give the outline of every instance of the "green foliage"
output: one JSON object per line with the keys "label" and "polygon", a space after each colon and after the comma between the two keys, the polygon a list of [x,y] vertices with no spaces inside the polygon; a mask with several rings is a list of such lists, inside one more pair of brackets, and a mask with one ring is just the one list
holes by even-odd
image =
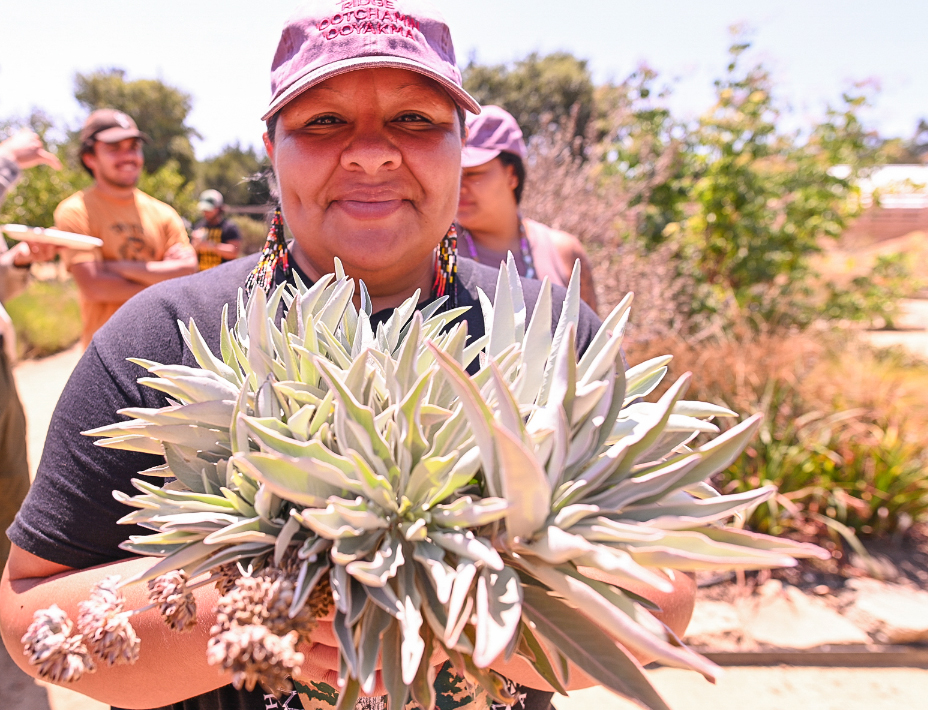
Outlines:
{"label": "green foliage", "polygon": [[176,161],[176,168],[186,181],[194,180],[196,171],[196,162],[191,139],[200,135],[186,121],[192,106],[192,96],[159,80],[147,79],[128,81],[124,70],[113,68],[75,76],[75,98],[88,112],[101,108],[116,108],[131,116],[136,122],[141,130],[150,136],[151,142],[144,147],[146,169],[154,174],[170,161]]}
{"label": "green foliage", "polygon": [[464,86],[481,104],[496,104],[502,106],[516,118],[527,140],[544,128],[543,119],[556,122],[570,115],[575,104],[578,108],[576,128],[578,135],[582,135],[592,114],[594,87],[587,63],[566,52],[556,52],[544,56],[534,53],[509,65],[504,64],[488,66],[480,65],[471,60],[463,72]]}
{"label": "green foliage", "polygon": [[198,173],[198,183],[201,189],[217,189],[223,194],[226,204],[233,205],[265,205],[271,200],[266,178],[264,174],[270,167],[267,157],[252,147],[243,147],[237,142],[223,148],[219,154],[200,163]]}
{"label": "green foliage", "polygon": [[21,357],[41,357],[53,354],[71,346],[79,339],[82,326],[76,286],[73,281],[51,281],[32,281],[23,292],[5,304],[16,330],[18,350]]}
{"label": "green foliage", "polygon": [[193,222],[198,217],[197,200],[194,183],[188,181],[180,171],[178,163],[172,159],[163,165],[155,173],[143,172],[138,187],[144,192],[168,204],[176,209],[180,215]]}
{"label": "green foliage", "polygon": [[881,325],[891,329],[895,327],[895,320],[899,313],[900,299],[911,296],[927,283],[916,268],[912,254],[897,253],[878,256],[875,264],[870,274],[854,278],[849,288],[839,288],[830,284],[824,312],[829,319],[862,322],[872,325],[881,321]]}
{"label": "green foliage", "polygon": [[[840,411],[827,416],[820,411],[808,411],[800,417],[786,421],[777,415],[777,408],[799,395],[788,383],[770,381],[769,386],[769,415],[757,442],[720,477],[721,490],[728,493],[752,490],[758,485],[776,485],[781,493],[757,507],[747,522],[751,529],[775,535],[816,526],[820,516],[837,521],[864,535],[887,535],[906,528],[913,522],[928,520],[928,449],[882,416],[874,416],[863,410]],[[794,401],[787,405],[791,412],[801,402]]]}
{"label": "green foliage", "polygon": [[90,184],[91,179],[82,168],[69,164],[67,148],[49,140],[53,128],[51,120],[41,112],[36,111],[25,121],[8,121],[0,123],[0,140],[22,128],[29,128],[45,138],[51,152],[56,152],[64,167],[61,171],[56,171],[46,165],[26,170],[0,207],[0,223],[16,223],[30,226],[51,227],[54,223],[54,210],[63,199]]}
{"label": "green foliage", "polygon": [[241,254],[245,255],[260,252],[266,242],[269,229],[266,219],[260,216],[238,215],[231,215],[230,218],[239,228],[242,237]]}

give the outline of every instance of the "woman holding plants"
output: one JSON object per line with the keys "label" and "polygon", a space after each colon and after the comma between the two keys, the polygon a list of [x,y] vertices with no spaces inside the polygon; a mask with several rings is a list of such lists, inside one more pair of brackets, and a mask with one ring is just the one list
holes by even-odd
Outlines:
{"label": "woman holding plants", "polygon": [[[175,323],[195,318],[211,350],[218,352],[222,306],[235,304],[239,287],[264,288],[297,277],[308,283],[331,271],[337,256],[350,276],[364,280],[374,309],[373,326],[418,289],[422,306],[444,295],[457,306],[472,306],[464,317],[474,338],[484,333],[476,289],[494,293],[496,271],[465,259],[457,262],[453,224],[458,201],[465,112],[480,109],[461,87],[448,28],[432,9],[420,2],[316,1],[286,23],[272,66],[272,100],[264,115],[268,129],[265,139],[281,200],[264,252],[258,257],[237,260],[203,273],[157,285],[132,299],[96,334],[63,393],[51,425],[37,479],[9,535],[14,546],[0,592],[3,637],[14,658],[22,659],[22,639],[35,611],[56,603],[74,619],[91,586],[112,573],[127,577],[151,566],[151,560],[131,558],[117,546],[132,530],[116,524],[127,509],[113,498],[112,490],[131,491],[130,479],[165,460],[157,455],[96,447],[82,432],[110,423],[115,411],[130,407],[163,407],[166,397],[137,383],[144,371],[126,357],[195,366]],[[249,709],[302,706],[296,694],[281,698],[232,687],[229,676],[207,664],[205,650],[218,592],[210,585],[196,590],[198,621],[189,634],[168,633],[156,613],[134,616],[131,623],[144,643],[138,663],[102,668],[73,684],[74,689],[120,708]],[[335,687],[340,658],[330,624],[321,619],[305,652],[297,689],[321,691],[313,706],[323,707],[324,684]],[[547,708],[550,696],[544,682],[525,667],[500,663],[494,667],[524,687],[519,698],[526,708]],[[688,578],[678,578],[676,593],[657,601],[678,631],[685,627],[694,594]],[[579,319],[578,348],[586,348],[599,322],[587,308]],[[127,607],[138,608],[146,603],[141,589],[127,588]],[[525,282],[526,305],[531,312],[539,287]],[[283,240],[283,218],[295,237],[289,246]],[[565,292],[556,290],[555,318]],[[373,694],[384,693],[379,681]]]}

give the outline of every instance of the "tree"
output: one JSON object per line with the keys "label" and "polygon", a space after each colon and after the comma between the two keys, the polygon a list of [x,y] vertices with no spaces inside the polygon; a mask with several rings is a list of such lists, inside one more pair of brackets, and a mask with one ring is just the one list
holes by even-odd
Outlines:
{"label": "tree", "polygon": [[463,71],[464,87],[480,104],[496,104],[502,106],[516,118],[527,140],[544,128],[542,124],[545,119],[556,123],[568,117],[575,105],[579,106],[576,121],[577,135],[583,135],[592,115],[594,87],[587,63],[564,51],[542,56],[534,53],[510,65],[479,65],[472,59]]}
{"label": "tree", "polygon": [[192,106],[191,95],[158,80],[150,79],[126,81],[126,71],[114,68],[75,76],[75,98],[88,112],[101,108],[113,108],[121,110],[133,118],[141,130],[152,139],[144,148],[146,170],[152,174],[172,160],[176,161],[177,169],[186,181],[194,180],[196,171],[196,160],[190,139],[200,137],[196,130],[185,124]]}
{"label": "tree", "polygon": [[243,148],[238,142],[223,148],[219,154],[202,162],[199,167],[198,183],[201,189],[216,189],[222,193],[227,204],[234,205],[263,205],[269,203],[270,195],[265,173],[271,167],[263,151],[259,153],[252,147]]}
{"label": "tree", "polygon": [[29,128],[43,137],[50,151],[57,154],[64,167],[59,172],[45,165],[26,170],[13,190],[0,206],[0,223],[15,223],[41,227],[51,227],[54,223],[54,210],[62,200],[89,184],[91,179],[84,170],[69,163],[67,146],[49,140],[53,133],[51,120],[41,111],[34,111],[27,120],[7,121],[0,123],[0,140],[22,128]]}

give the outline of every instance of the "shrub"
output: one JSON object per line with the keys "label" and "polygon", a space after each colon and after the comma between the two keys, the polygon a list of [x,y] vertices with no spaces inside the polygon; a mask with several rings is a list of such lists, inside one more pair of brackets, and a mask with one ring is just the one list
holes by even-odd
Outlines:
{"label": "shrub", "polygon": [[25,291],[7,302],[5,306],[13,322],[16,332],[20,357],[44,357],[68,348],[79,339],[82,328],[76,285],[72,280],[62,281],[53,280],[43,281],[35,280],[28,285]]}
{"label": "shrub", "polygon": [[844,336],[811,331],[752,334],[745,326],[734,336],[710,339],[694,346],[676,339],[634,348],[629,356],[636,361],[657,352],[673,352],[675,375],[692,368],[700,373],[687,396],[723,404],[741,412],[763,412],[766,417],[758,436],[745,453],[715,481],[722,492],[741,491],[770,483],[779,487],[779,495],[754,511],[747,524],[753,529],[774,534],[789,532],[808,538],[832,537],[836,522],[866,536],[902,532],[915,522],[928,520],[928,404],[922,395],[928,383],[928,365],[903,359],[898,353],[877,351]]}

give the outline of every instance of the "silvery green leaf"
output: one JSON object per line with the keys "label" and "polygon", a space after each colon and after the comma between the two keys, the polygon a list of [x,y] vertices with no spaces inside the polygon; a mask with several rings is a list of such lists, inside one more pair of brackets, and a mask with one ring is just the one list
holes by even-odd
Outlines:
{"label": "silvery green leaf", "polygon": [[456,570],[447,563],[445,552],[439,547],[427,541],[422,541],[413,546],[413,558],[426,569],[431,580],[438,600],[443,605],[448,604],[456,575]]}
{"label": "silvery green leaf", "polygon": [[475,446],[461,447],[463,453],[453,467],[443,483],[427,500],[426,506],[430,508],[470,483],[478,473],[480,462],[480,452]]}
{"label": "silvery green leaf", "polygon": [[324,509],[306,509],[299,514],[293,513],[301,523],[326,539],[334,540],[346,536],[358,536],[372,530],[388,528],[388,522],[373,512],[353,510],[331,503]]}
{"label": "silvery green leaf", "polygon": [[628,553],[623,550],[611,548],[590,542],[579,534],[569,533],[550,525],[536,540],[530,543],[515,543],[512,548],[521,553],[530,554],[550,565],[560,565],[567,562],[572,562],[596,568],[608,573],[620,580],[633,585],[643,584],[667,593],[673,592],[673,587],[664,578],[640,564]]}
{"label": "silvery green leaf", "polygon": [[689,502],[674,502],[668,499],[667,504],[654,504],[628,507],[622,513],[622,518],[631,521],[647,522],[650,526],[668,530],[679,530],[693,527],[729,517],[740,511],[757,505],[775,494],[777,489],[771,485],[738,494],[727,495],[705,500],[693,499]]}
{"label": "silvery green leaf", "polygon": [[533,632],[529,623],[524,619],[520,631],[522,639],[519,649],[520,655],[528,660],[543,679],[557,692],[566,696],[567,691],[555,671],[555,666],[551,661],[543,645]]}
{"label": "silvery green leaf", "polygon": [[356,560],[365,558],[375,550],[383,540],[383,536],[373,535],[363,535],[356,537],[343,537],[333,541],[330,550],[331,559],[339,565],[344,566]]}
{"label": "silvery green leaf", "polygon": [[527,322],[527,313],[520,276],[517,269],[514,258],[511,252],[507,253],[506,267],[510,292],[514,315],[514,336],[516,341],[523,341]]}
{"label": "silvery green leaf", "polygon": [[715,664],[687,649],[673,646],[655,636],[597,592],[582,579],[576,578],[550,568],[525,563],[526,571],[568,602],[626,648],[657,659],[666,665],[698,671],[712,682],[718,677],[719,669]]}
{"label": "silvery green leaf", "polygon": [[[702,446],[691,454],[682,454],[681,456],[697,455],[701,460],[688,473],[677,481],[675,488],[684,488],[706,479],[729,466],[741,453],[760,425],[762,419],[761,415],[754,415]],[[647,468],[637,472],[641,475],[645,475],[650,472],[651,468]],[[657,499],[643,499],[642,503],[656,503]],[[667,489],[663,495],[669,493],[672,489]]]}
{"label": "silvery green leaf", "polygon": [[524,585],[523,613],[535,626],[537,633],[548,639],[575,664],[588,675],[617,694],[631,699],[649,710],[670,710],[646,677],[640,665],[616,645],[612,638],[605,634],[598,623],[591,621],[576,610],[537,587]]}
{"label": "silvery green leaf", "polygon": [[366,460],[355,452],[351,450],[350,455],[355,464],[359,479],[366,497],[381,508],[386,514],[397,512],[397,505],[395,492],[388,478],[373,470]]}
{"label": "silvery green leaf", "polygon": [[643,500],[658,501],[665,493],[671,489],[700,463],[701,457],[697,454],[674,459],[649,468],[646,473],[629,477],[615,485],[607,488],[597,495],[588,499],[590,503],[597,505],[604,510],[617,511]]}
{"label": "silvery green leaf", "polygon": [[398,540],[387,538],[370,561],[358,560],[349,563],[346,567],[346,572],[365,585],[376,587],[385,587],[389,579],[396,575],[398,569],[404,562],[404,558],[402,548]]}
{"label": "silvery green leaf", "polygon": [[681,400],[676,403],[673,410],[674,414],[678,414],[702,419],[712,417],[736,417],[738,414],[727,408],[709,403],[698,401]]}
{"label": "silvery green leaf", "polygon": [[506,512],[506,529],[510,540],[527,539],[542,527],[550,511],[551,497],[550,485],[545,471],[522,441],[498,424],[494,423],[494,431],[499,460],[499,473],[503,496],[510,504]]}
{"label": "silvery green leaf", "polygon": [[281,497],[303,506],[312,507],[326,506],[328,497],[342,493],[340,488],[313,474],[321,469],[328,469],[327,474],[337,476],[336,469],[321,461],[288,457],[277,454],[250,453],[248,454],[236,454],[233,459],[237,467]]}
{"label": "silvery green leaf", "polygon": [[189,320],[189,328],[185,326],[182,321],[178,321],[179,329],[186,344],[200,366],[205,369],[213,372],[236,386],[241,385],[241,377],[239,373],[220,359],[215,357],[202,336],[193,319]]}
{"label": "silvery green leaf", "polygon": [[315,319],[317,327],[322,325],[331,333],[335,333],[338,328],[340,321],[354,294],[354,281],[346,279],[338,279],[336,283],[332,294],[325,303]]}
{"label": "silvery green leaf", "polygon": [[444,505],[439,505],[432,509],[431,514],[433,523],[441,527],[452,528],[474,528],[489,524],[505,517],[510,503],[501,498],[486,498],[475,501],[469,496],[464,496]]}
{"label": "silvery green leaf", "polygon": [[383,637],[383,650],[382,654],[383,662],[382,675],[388,698],[388,710],[404,710],[408,694],[408,687],[402,678],[401,647],[402,636],[399,621],[395,621],[385,631]]}
{"label": "silvery green leaf", "polygon": [[[615,361],[629,317],[631,305],[634,295],[629,292],[604,320],[580,361],[577,369],[580,380],[593,380],[600,379],[601,374],[596,371],[604,366]],[[612,341],[618,341],[617,345]]]}
{"label": "silvery green leaf", "polygon": [[430,536],[432,542],[449,551],[460,556],[474,561],[478,561],[497,571],[503,568],[504,564],[499,554],[488,541],[474,536],[470,531],[452,532],[445,532],[433,531]]}
{"label": "silvery green leaf", "polygon": [[290,516],[278,534],[275,543],[274,564],[279,566],[282,559],[293,538],[301,527],[298,520],[294,517]]}
{"label": "silvery green leaf", "polygon": [[405,495],[412,501],[426,500],[430,497],[428,493],[439,489],[458,460],[458,455],[455,451],[447,456],[442,457],[436,456],[422,458],[410,474],[408,482],[405,487]]}
{"label": "silvery green leaf", "polygon": [[201,574],[222,565],[255,557],[261,555],[269,550],[269,546],[261,543],[244,543],[231,546],[214,546],[214,552],[200,562],[188,575],[192,580]]}
{"label": "silvery green leaf", "polygon": [[821,559],[830,559],[830,553],[815,545],[757,533],[747,530],[707,526],[696,531],[717,542],[729,544],[741,547],[762,550],[797,557],[815,557]]}
{"label": "silvery green leaf", "polygon": [[473,562],[463,559],[458,562],[448,603],[447,622],[443,641],[447,647],[455,647],[459,638],[472,613],[474,601],[471,589],[477,574],[477,567]]}
{"label": "silvery green leaf", "polygon": [[522,343],[523,360],[522,367],[523,378],[518,391],[518,399],[521,404],[530,404],[536,401],[543,385],[545,369],[553,338],[551,331],[552,312],[551,295],[551,285],[547,277],[545,277]]}
{"label": "silvery green leaf", "polygon": [[[359,682],[354,680],[357,676],[357,666],[358,662],[353,633],[347,618],[347,613],[337,608],[332,623],[332,628],[337,640],[341,658],[347,666],[350,677],[349,684]],[[339,707],[343,707],[341,701],[348,687],[341,690]],[[353,703],[344,709],[351,710],[356,705]]]}
{"label": "silvery green leaf", "polygon": [[575,504],[561,509],[555,516],[553,520],[554,525],[563,530],[567,530],[589,516],[598,514],[600,511],[600,507],[589,504]]}
{"label": "silvery green leaf", "polygon": [[569,323],[565,335],[554,354],[554,366],[546,372],[548,391],[546,405],[560,406],[564,408],[569,422],[574,423],[572,412],[573,403],[576,393],[577,376],[576,369],[577,362],[576,356],[574,323]]}
{"label": "silvery green leaf", "polygon": [[143,453],[159,455],[163,455],[163,449],[159,443],[145,436],[137,436],[127,435],[125,436],[113,437],[96,441],[94,444],[104,448],[112,448]]}
{"label": "silvery green leaf", "polygon": [[373,692],[377,662],[379,659],[381,647],[381,636],[393,621],[392,617],[376,605],[371,605],[361,619],[359,632],[360,642],[358,646],[358,677],[363,692],[368,694]]}
{"label": "silvery green leaf", "polygon": [[629,404],[636,399],[650,394],[660,383],[667,371],[667,364],[672,360],[672,356],[667,355],[651,359],[630,368],[625,372],[626,382],[625,403]]}
{"label": "silvery green leaf", "polygon": [[168,572],[183,568],[192,568],[203,560],[219,550],[218,546],[208,544],[204,542],[196,542],[186,546],[161,560],[146,570],[141,571],[123,581],[122,586],[137,583],[143,583]]}
{"label": "silvery green leaf", "polygon": [[327,563],[312,563],[307,560],[302,563],[295,587],[294,598],[288,613],[291,619],[296,616],[304,605],[319,582],[329,571],[329,567]]}
{"label": "silvery green leaf", "polygon": [[403,611],[399,618],[402,637],[401,647],[402,669],[403,681],[408,685],[413,682],[425,649],[425,644],[419,633],[423,620],[417,604],[413,600],[411,596],[407,594],[401,601]]}
{"label": "silvery green leaf", "polygon": [[239,544],[247,542],[256,543],[263,543],[273,548],[277,536],[260,531],[261,523],[260,517],[249,520],[241,520],[237,523],[210,534],[203,541],[209,544]]}
{"label": "silvery green leaf", "polygon": [[493,306],[492,329],[487,331],[490,337],[487,347],[487,354],[491,357],[496,356],[516,341],[514,304],[513,304],[507,269],[502,265],[499,269],[496,287],[496,299]]}
{"label": "silvery green leaf", "polygon": [[[551,354],[558,354],[561,350],[563,340],[568,337],[568,328],[572,326],[574,334],[579,318],[580,298],[579,260],[574,266],[567,289],[567,295],[562,304],[561,311],[551,345]],[[536,401],[540,405],[544,405],[547,401],[552,384],[557,357],[549,357],[545,368],[541,390]],[[573,364],[573,370],[576,370],[576,358]]]}
{"label": "silvery green leaf", "polygon": [[472,655],[475,666],[486,668],[502,654],[510,643],[513,636],[518,632],[521,616],[522,588],[517,574],[511,568],[507,567],[499,571],[484,569],[477,579],[475,602],[475,627],[476,635],[474,651]]}
{"label": "silvery green leaf", "polygon": [[228,512],[233,509],[232,505],[225,497],[190,491],[173,491],[155,486],[145,481],[133,478],[131,482],[133,486],[142,492],[189,507],[190,511],[215,512]]}
{"label": "silvery green leaf", "polygon": [[796,565],[796,560],[790,555],[777,550],[768,550],[713,540],[697,531],[667,531],[659,542],[625,543],[626,548],[633,557],[642,564],[653,566],[668,567],[675,570],[692,571],[718,569],[754,569],[774,567],[791,567]]}
{"label": "silvery green leaf", "polygon": [[431,344],[428,345],[430,349],[436,357],[436,362],[446,375],[454,390],[458,394],[469,424],[479,447],[484,473],[487,483],[487,491],[489,496],[499,496],[499,490],[493,440],[493,416],[474,383],[461,366]]}

